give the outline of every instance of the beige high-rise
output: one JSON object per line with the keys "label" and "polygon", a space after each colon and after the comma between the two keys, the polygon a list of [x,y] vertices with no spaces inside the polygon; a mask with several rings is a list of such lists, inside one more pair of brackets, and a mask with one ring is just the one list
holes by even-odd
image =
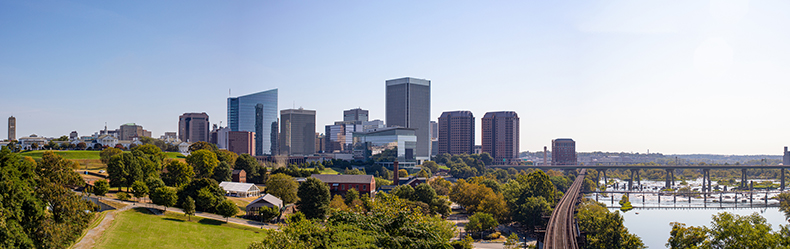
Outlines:
{"label": "beige high-rise", "polygon": [[16,140],[16,118],[12,116],[8,118],[8,139],[9,141],[14,140]]}

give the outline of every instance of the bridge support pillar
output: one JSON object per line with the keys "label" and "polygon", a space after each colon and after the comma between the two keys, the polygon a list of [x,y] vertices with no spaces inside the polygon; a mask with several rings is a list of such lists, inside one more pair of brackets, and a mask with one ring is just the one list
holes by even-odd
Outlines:
{"label": "bridge support pillar", "polygon": [[640,191],[642,190],[641,179],[641,173],[639,169],[636,169],[637,183],[637,187]]}
{"label": "bridge support pillar", "polygon": [[747,181],[746,170],[747,172],[746,168],[744,168],[742,169],[741,184],[741,189],[745,189],[747,184],[746,181]]}
{"label": "bridge support pillar", "polygon": [[[709,192],[711,187],[710,184],[709,177],[709,169],[703,169],[702,182],[702,192]],[[707,182],[707,186],[706,184]]]}
{"label": "bridge support pillar", "polygon": [[633,185],[634,171],[633,169],[630,169],[630,175],[628,183],[628,190],[632,190],[633,189]]}
{"label": "bridge support pillar", "polygon": [[671,186],[671,174],[670,169],[666,169],[665,186],[665,188],[670,188]]}
{"label": "bridge support pillar", "polygon": [[786,169],[782,168],[780,170],[780,192],[783,191],[784,191],[785,187],[785,170]]}

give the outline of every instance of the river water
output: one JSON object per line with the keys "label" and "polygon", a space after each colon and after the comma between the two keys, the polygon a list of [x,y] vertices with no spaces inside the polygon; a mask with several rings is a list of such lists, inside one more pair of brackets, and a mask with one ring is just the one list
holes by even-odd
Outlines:
{"label": "river water", "polygon": [[[683,197],[661,196],[660,203],[657,195],[629,194],[630,200],[634,209],[627,212],[620,211],[618,202],[622,195],[617,193],[612,196],[598,196],[598,201],[610,207],[610,211],[620,212],[624,219],[624,224],[627,229],[641,238],[645,245],[651,248],[666,248],[665,244],[669,238],[671,229],[670,222],[679,222],[684,223],[688,226],[710,226],[712,215],[722,212],[728,212],[740,215],[749,215],[756,212],[765,218],[774,231],[779,231],[779,225],[789,225],[783,214],[778,208],[778,201],[772,198],[776,194],[769,194],[766,207],[765,193],[758,193],[753,196],[752,204],[748,200],[749,195],[739,195],[737,201],[734,194],[723,195],[721,198],[717,195],[710,196],[705,203],[702,198],[691,198]],[[665,182],[643,181],[644,188],[662,187]],[[701,178],[694,181],[690,181],[689,184],[692,188],[701,186]],[[595,200],[596,195],[587,195],[587,197]]]}

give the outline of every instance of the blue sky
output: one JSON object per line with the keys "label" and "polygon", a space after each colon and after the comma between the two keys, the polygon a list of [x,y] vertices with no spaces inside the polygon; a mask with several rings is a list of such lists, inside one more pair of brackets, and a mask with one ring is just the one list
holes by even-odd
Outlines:
{"label": "blue sky", "polygon": [[[781,154],[782,146],[790,145],[786,101],[790,87],[790,1],[715,0],[711,1],[387,1],[171,1],[97,2],[77,1],[0,1],[0,117],[17,116],[18,135],[60,136],[75,130],[84,136],[103,128],[106,121],[112,129],[131,121],[142,125],[157,137],[167,131],[177,131],[178,115],[187,112],[208,112],[212,123],[226,122],[226,98],[260,91],[279,88],[279,108],[301,107],[317,110],[317,129],[342,118],[342,110],[358,107],[370,110],[372,118],[384,119],[384,80],[408,76],[432,80],[432,116],[435,121],[443,110],[471,110],[477,119],[479,145],[479,120],[486,111],[514,110],[521,116],[521,151],[537,151],[554,138],[570,137],[577,141],[577,151],[604,151],[739,154]],[[5,133],[7,122],[0,122],[0,129]]]}

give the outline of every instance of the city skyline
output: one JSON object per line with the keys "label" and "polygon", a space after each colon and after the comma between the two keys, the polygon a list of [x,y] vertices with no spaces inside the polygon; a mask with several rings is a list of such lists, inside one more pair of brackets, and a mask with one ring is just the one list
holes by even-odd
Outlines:
{"label": "city skyline", "polygon": [[[385,119],[385,91],[380,82],[402,77],[431,79],[431,120],[436,121],[443,111],[471,110],[474,114],[513,109],[521,116],[520,151],[539,151],[558,136],[577,140],[577,151],[656,152],[667,154],[782,154],[778,149],[790,144],[790,133],[784,125],[790,118],[782,115],[784,93],[790,91],[790,75],[782,70],[790,66],[790,49],[783,45],[790,42],[790,3],[779,1],[622,2],[540,3],[505,2],[498,4],[442,2],[378,3],[286,3],[192,4],[173,2],[131,6],[124,3],[0,2],[0,34],[7,38],[0,41],[0,81],[6,94],[0,101],[0,116],[17,118],[16,137],[36,135],[56,138],[75,130],[87,136],[105,127],[136,122],[155,136],[178,130],[177,116],[187,112],[206,112],[214,123],[228,125],[226,98],[279,88],[279,110],[302,107],[316,110],[316,128],[323,133],[322,127],[341,119],[343,110],[354,108],[369,110],[369,119]],[[395,33],[420,39],[396,39]],[[409,18],[396,18],[405,11]],[[478,127],[475,141],[481,141]]]}

